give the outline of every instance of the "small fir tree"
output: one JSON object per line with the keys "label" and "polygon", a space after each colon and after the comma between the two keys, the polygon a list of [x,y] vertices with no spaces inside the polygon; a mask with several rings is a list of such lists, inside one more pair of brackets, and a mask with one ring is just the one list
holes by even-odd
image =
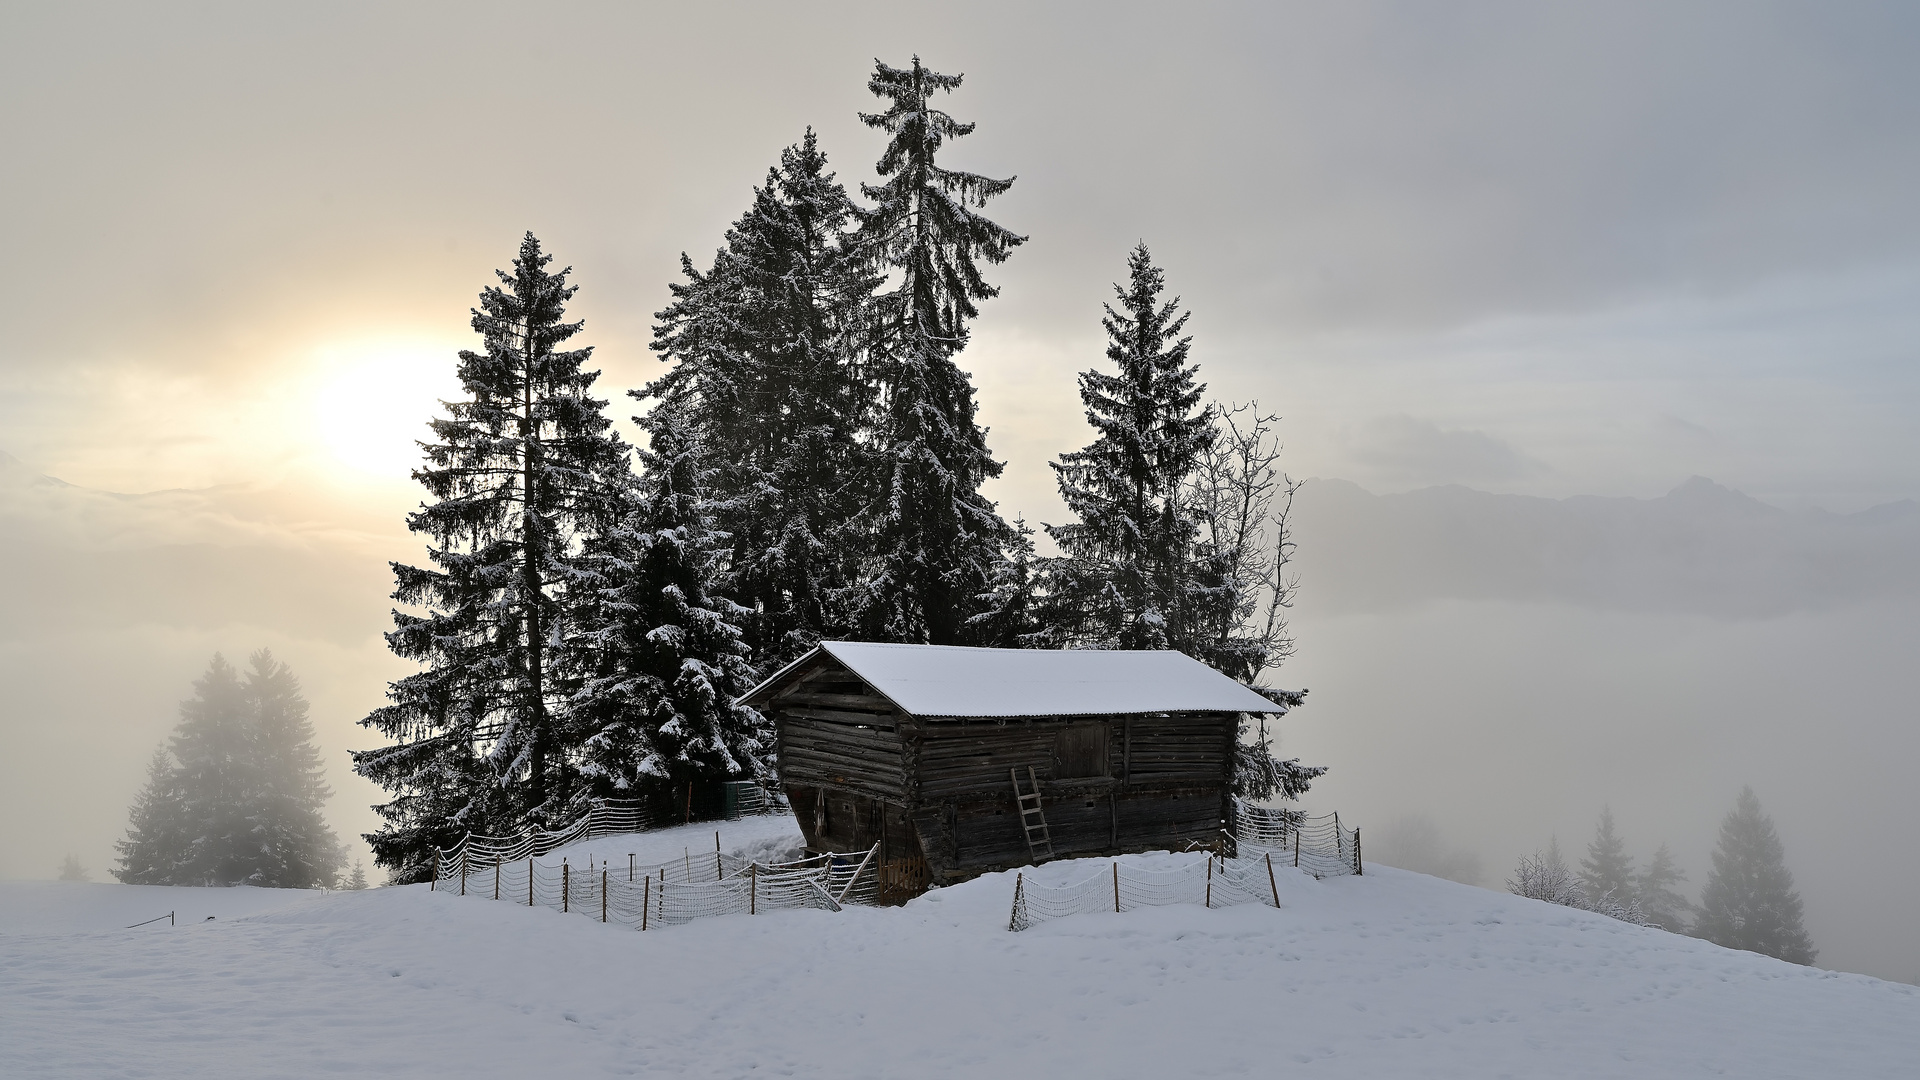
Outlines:
{"label": "small fir tree", "polygon": [[1581,880],[1587,894],[1595,899],[1609,898],[1623,906],[1635,898],[1633,859],[1626,853],[1624,843],[1616,833],[1614,819],[1609,806],[1603,808],[1597,823],[1595,838],[1588,844],[1586,856],[1581,859]]}
{"label": "small fir tree", "polygon": [[1673,887],[1686,880],[1686,874],[1680,870],[1668,846],[1662,843],[1646,867],[1637,874],[1634,881],[1635,896],[1651,924],[1676,933],[1684,933],[1694,917],[1694,906]]}
{"label": "small fir tree", "polygon": [[395,653],[425,668],[390,685],[389,704],[361,721],[394,741],[393,745],[354,753],[355,770],[392,792],[393,800],[375,808],[386,824],[368,837],[378,861],[400,882],[424,879],[435,847],[448,845],[467,832],[503,833],[560,822],[578,809],[583,792],[571,765],[565,704],[572,692],[557,648],[584,544],[617,521],[628,480],[628,451],[591,391],[599,373],[586,366],[592,350],[562,348],[582,327],[564,316],[575,289],[529,232],[499,286],[484,290],[471,321],[485,348],[458,354],[464,398],[446,404],[448,416],[431,422],[434,440],[423,444],[428,464],[413,474],[434,499],[409,517],[410,529],[429,538],[432,569],[395,564],[396,601],[425,610],[421,616],[397,611],[387,641]]}
{"label": "small fir tree", "polygon": [[756,683],[737,621],[745,612],[738,606],[710,595],[708,579],[713,537],[701,513],[702,455],[672,422],[672,409],[652,417],[652,445],[640,455],[644,466],[635,510],[588,553],[583,581],[591,587],[591,598],[581,604],[582,630],[573,636],[579,668],[587,673],[573,706],[582,735],[582,769],[596,795],[647,799],[662,808],[685,790],[689,804],[702,808],[719,807],[718,785],[727,779],[770,777],[772,737],[758,712],[733,702]]}
{"label": "small fir tree", "polygon": [[350,875],[343,884],[343,888],[352,891],[358,891],[365,890],[368,886],[368,880],[366,875],[363,861],[356,860]]}
{"label": "small fir tree", "polygon": [[1750,788],[1743,788],[1734,808],[1723,821],[1693,929],[1694,935],[1729,948],[1757,952],[1796,964],[1811,965],[1817,954],[1802,924],[1802,906],[1790,872],[1784,864],[1784,849],[1774,826]]}
{"label": "small fir tree", "polygon": [[986,589],[977,598],[979,610],[968,619],[968,637],[980,646],[1002,648],[1056,648],[1063,639],[1046,586],[1043,561],[1036,556],[1032,538],[1034,532],[1021,517],[1014,522],[1007,550],[990,573]]}
{"label": "small fir tree", "polygon": [[91,874],[73,854],[67,854],[64,859],[60,869],[59,880],[85,882],[91,880]]}
{"label": "small fir tree", "polygon": [[857,243],[876,273],[890,275],[895,286],[871,299],[868,363],[880,392],[873,499],[858,522],[870,544],[862,579],[841,593],[861,635],[873,640],[940,644],[969,643],[972,625],[1006,548],[1015,543],[1013,532],[978,488],[1001,471],[975,418],[974,389],[953,358],[965,347],[977,302],[998,294],[981,276],[979,261],[999,264],[1025,239],[976,212],[1014,182],[947,169],[936,160],[946,144],[975,130],[931,105],[935,92],[953,92],[962,77],[931,72],[916,56],[905,69],[877,62],[868,89],[887,103],[885,111],[859,116],[864,124],[887,133],[890,140],[875,169],[885,182],[861,187],[874,206],[860,210]]}

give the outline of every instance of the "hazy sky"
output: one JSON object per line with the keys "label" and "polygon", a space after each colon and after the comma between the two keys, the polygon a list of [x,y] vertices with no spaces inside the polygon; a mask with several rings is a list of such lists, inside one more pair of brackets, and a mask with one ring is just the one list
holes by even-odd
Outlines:
{"label": "hazy sky", "polygon": [[[1020,179],[991,213],[1033,239],[1002,268],[966,356],[1007,475],[991,489],[1009,515],[1058,520],[1047,459],[1087,441],[1072,376],[1100,359],[1099,309],[1131,243],[1144,238],[1194,312],[1195,354],[1215,395],[1282,411],[1292,473],[1347,480],[1379,495],[1450,484],[1518,496],[1658,498],[1697,473],[1786,509],[1844,514],[1920,495],[1920,14],[1907,4],[923,5],[58,5],[0,13],[0,216],[0,449],[18,459],[0,486],[0,552],[13,569],[0,622],[1,809],[32,834],[0,841],[0,874],[45,874],[69,848],[103,871],[145,758],[210,653],[273,645],[306,681],[340,794],[332,811],[343,832],[369,829],[372,791],[340,764],[398,663],[383,652],[387,558],[405,557],[411,441],[445,394],[473,300],[529,228],[577,273],[577,306],[612,397],[652,376],[648,328],[685,249],[702,265],[782,147],[812,125],[843,180],[869,179],[880,138],[856,122],[874,57],[967,74],[947,107],[980,128],[946,153],[951,165]],[[1850,909],[1840,869],[1920,852],[1862,848],[1865,817],[1903,813],[1884,749],[1911,746],[1916,709],[1897,681],[1917,639],[1912,530],[1874,524],[1864,550],[1797,515],[1750,528],[1679,514],[1671,546],[1635,542],[1648,502],[1624,503],[1583,571],[1550,588],[1528,571],[1600,519],[1503,515],[1481,532],[1444,527],[1485,508],[1381,501],[1329,484],[1303,507],[1301,655],[1285,679],[1314,687],[1291,744],[1336,768],[1320,797],[1361,819],[1424,810],[1499,873],[1554,830],[1575,847],[1609,799],[1637,848],[1672,840],[1698,885],[1717,818],[1752,781],[1786,835],[1826,963],[1920,978],[1920,933],[1892,902]],[[1770,602],[1780,565],[1805,570],[1789,602]]]}

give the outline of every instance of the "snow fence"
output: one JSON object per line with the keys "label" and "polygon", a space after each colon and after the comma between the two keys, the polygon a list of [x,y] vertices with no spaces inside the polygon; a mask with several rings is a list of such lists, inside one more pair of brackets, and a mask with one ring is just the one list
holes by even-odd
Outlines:
{"label": "snow fence", "polygon": [[[787,863],[761,863],[716,850],[644,867],[633,864],[539,864],[539,857],[566,845],[611,835],[644,831],[654,826],[637,804],[606,801],[565,828],[510,837],[469,836],[435,855],[432,888],[581,914],[643,930],[711,916],[799,908],[837,910],[846,903],[874,904],[882,891],[877,851],[827,854]],[[1272,867],[1293,866],[1318,878],[1362,873],[1359,829],[1344,828],[1337,813],[1313,816],[1290,810],[1254,806],[1235,798],[1230,834],[1233,856],[1209,853],[1204,860],[1176,871],[1112,870],[1072,885],[1046,888],[1017,879],[1010,930],[1021,930],[1046,920],[1076,913],[1189,903],[1211,907],[1250,903],[1279,904]],[[728,804],[759,813],[785,812],[785,804],[769,789],[747,782],[729,794]]]}
{"label": "snow fence", "polygon": [[1179,869],[1159,871],[1112,863],[1109,870],[1065,886],[1041,886],[1026,881],[1024,872],[1017,876],[1009,928],[1017,932],[1051,919],[1096,912],[1120,912],[1143,907],[1188,904],[1213,908],[1253,903],[1280,907],[1272,853],[1252,858],[1233,858],[1207,853],[1203,858]]}
{"label": "snow fence", "polygon": [[1240,857],[1272,855],[1276,865],[1291,865],[1320,878],[1363,873],[1359,830],[1342,827],[1337,812],[1314,816],[1284,809],[1252,806],[1237,798],[1234,802],[1234,848]]}
{"label": "snow fence", "polygon": [[469,857],[432,884],[434,889],[529,906],[541,906],[639,930],[686,923],[702,917],[801,908],[836,910],[848,903],[872,904],[880,894],[877,848],[865,853],[823,855],[787,863],[768,863],[746,860],[715,850],[647,866],[601,862],[581,866],[565,859],[542,865],[537,857],[477,864]]}

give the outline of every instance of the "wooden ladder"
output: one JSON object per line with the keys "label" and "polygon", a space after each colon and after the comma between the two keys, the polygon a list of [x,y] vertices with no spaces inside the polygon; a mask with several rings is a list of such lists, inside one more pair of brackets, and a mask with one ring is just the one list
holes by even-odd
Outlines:
{"label": "wooden ladder", "polygon": [[1027,766],[1032,793],[1022,794],[1017,769],[1009,770],[1025,836],[1030,852],[1036,863],[1051,859],[1053,855],[1048,827],[1041,808],[1040,788],[1032,766]]}

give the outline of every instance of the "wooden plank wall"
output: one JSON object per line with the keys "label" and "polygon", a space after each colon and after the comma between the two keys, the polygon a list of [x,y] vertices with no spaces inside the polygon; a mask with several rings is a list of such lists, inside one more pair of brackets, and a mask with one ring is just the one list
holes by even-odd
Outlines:
{"label": "wooden plank wall", "polygon": [[[1230,714],[1170,714],[1118,718],[1078,717],[999,721],[928,720],[902,717],[910,789],[909,808],[936,881],[948,882],[990,870],[1027,864],[1031,858],[1014,804],[1009,769],[1033,767],[1041,785],[1052,844],[1056,855],[1112,853],[1177,848],[1192,840],[1209,842],[1218,836],[1226,803],[1232,741],[1237,737],[1237,717]],[[1056,742],[1065,728],[1090,722],[1110,723],[1108,778],[1061,778],[1054,775]]]}
{"label": "wooden plank wall", "polygon": [[826,786],[898,803],[904,802],[910,789],[898,720],[891,705],[839,665],[822,665],[773,697],[770,706],[778,735],[779,768],[783,783],[790,785]]}
{"label": "wooden plank wall", "polygon": [[[923,718],[906,715],[841,665],[825,658],[774,695],[768,704],[779,734],[779,771],[811,849],[861,851],[883,838],[894,852],[924,851],[933,881],[945,883],[1031,861],[1008,772],[1032,767],[1041,784],[1045,811],[1056,855],[1093,855],[1167,848],[1217,838],[1225,810],[1232,748],[1238,729],[1236,715],[1203,713],[996,720]],[[1106,777],[1063,777],[1057,774],[1061,732],[1087,723],[1108,725]],[[825,818],[814,816],[819,799],[827,800]],[[816,820],[828,827],[817,836]]]}

